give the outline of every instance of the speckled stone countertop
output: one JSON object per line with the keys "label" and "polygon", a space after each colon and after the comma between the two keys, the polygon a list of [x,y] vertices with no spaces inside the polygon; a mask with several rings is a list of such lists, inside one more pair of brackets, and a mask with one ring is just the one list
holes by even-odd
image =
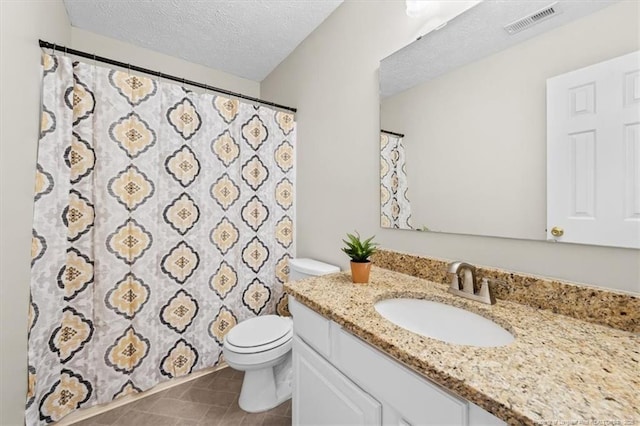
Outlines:
{"label": "speckled stone countertop", "polygon": [[[477,283],[482,278],[488,278],[496,298],[530,306],[534,308],[547,310],[582,320],[631,332],[640,332],[640,296],[597,288],[575,283],[516,272],[508,271],[492,267],[476,265]],[[452,260],[448,260],[414,255],[381,249],[372,256],[373,264],[380,267],[449,286],[448,267]]]}
{"label": "speckled stone countertop", "polygon": [[[571,424],[560,422],[574,421],[578,424],[640,424],[640,335],[588,322],[500,299],[493,307],[452,295],[440,284],[373,266],[369,285],[352,284],[349,273],[339,273],[285,284],[286,292],[308,307],[341,325],[352,333],[426,377],[511,424]],[[450,344],[413,333],[396,326],[378,314],[374,307],[376,301],[396,297],[421,298],[441,302],[469,310],[492,320],[509,330],[515,337],[515,341],[506,347],[484,348]]]}

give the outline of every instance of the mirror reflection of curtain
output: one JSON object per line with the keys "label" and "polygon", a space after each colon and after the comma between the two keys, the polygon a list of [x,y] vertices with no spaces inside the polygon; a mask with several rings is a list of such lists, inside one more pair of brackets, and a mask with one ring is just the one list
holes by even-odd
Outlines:
{"label": "mirror reflection of curtain", "polygon": [[411,207],[408,195],[408,182],[406,170],[406,153],[402,137],[382,132],[380,133],[381,152],[381,224],[382,228],[412,229],[411,222]]}

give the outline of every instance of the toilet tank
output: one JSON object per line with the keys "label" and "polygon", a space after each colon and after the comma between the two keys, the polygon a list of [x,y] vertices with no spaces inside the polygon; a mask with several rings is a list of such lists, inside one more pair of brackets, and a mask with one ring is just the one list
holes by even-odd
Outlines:
{"label": "toilet tank", "polygon": [[288,263],[289,267],[289,281],[295,281],[310,277],[324,275],[338,272],[341,271],[339,267],[308,258],[297,258],[293,259],[290,259]]}

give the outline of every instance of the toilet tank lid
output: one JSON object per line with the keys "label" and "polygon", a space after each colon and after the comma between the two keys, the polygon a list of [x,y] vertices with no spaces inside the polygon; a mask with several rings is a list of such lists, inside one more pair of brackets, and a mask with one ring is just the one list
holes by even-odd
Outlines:
{"label": "toilet tank lid", "polygon": [[309,275],[316,276],[334,273],[341,271],[339,267],[315,260],[307,258],[296,258],[289,260],[289,268],[298,272]]}

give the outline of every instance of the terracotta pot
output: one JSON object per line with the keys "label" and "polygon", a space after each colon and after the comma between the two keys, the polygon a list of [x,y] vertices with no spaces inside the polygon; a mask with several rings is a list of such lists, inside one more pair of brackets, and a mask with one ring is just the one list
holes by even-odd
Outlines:
{"label": "terracotta pot", "polygon": [[353,283],[358,283],[363,284],[368,283],[369,279],[370,272],[371,266],[371,261],[363,262],[355,262],[351,261],[351,265],[352,279]]}

